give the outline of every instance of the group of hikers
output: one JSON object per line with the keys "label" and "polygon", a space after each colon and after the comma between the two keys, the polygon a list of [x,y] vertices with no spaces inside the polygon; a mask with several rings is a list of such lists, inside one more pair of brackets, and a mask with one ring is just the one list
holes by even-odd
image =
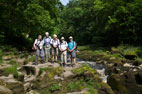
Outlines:
{"label": "group of hikers", "polygon": [[74,40],[73,42],[73,38],[71,35],[69,38],[70,42],[68,44],[64,37],[61,37],[61,43],[60,40],[56,37],[58,36],[56,34],[54,34],[52,39],[50,35],[49,37],[49,33],[47,32],[46,31],[45,36],[42,40],[42,36],[40,34],[36,40],[35,38],[35,41],[33,45],[33,49],[36,51],[36,55],[35,62],[32,64],[37,65],[38,63],[39,57],[41,57],[41,63],[44,63],[44,57],[46,58],[46,62],[50,62],[48,61],[51,60],[51,63],[57,62],[59,54],[59,50],[61,54],[60,58],[61,56],[61,65],[64,66],[66,65],[67,61],[67,54],[68,56],[69,57],[71,62],[71,66],[73,66],[76,61],[76,52],[77,44]]}

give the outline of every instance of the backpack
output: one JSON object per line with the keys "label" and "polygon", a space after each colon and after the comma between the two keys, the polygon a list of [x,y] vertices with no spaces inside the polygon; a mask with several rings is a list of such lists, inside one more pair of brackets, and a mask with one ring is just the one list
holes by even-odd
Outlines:
{"label": "backpack", "polygon": [[[41,42],[42,41],[40,41],[37,39],[35,40],[37,41],[35,44],[38,49],[40,49],[40,46],[39,46]],[[33,46],[32,48],[34,50],[35,50]],[[38,44],[38,40],[39,42]]]}
{"label": "backpack", "polygon": [[74,43],[76,44],[76,48],[74,49],[77,50],[77,44],[74,40],[73,42],[73,46],[75,46]]}
{"label": "backpack", "polygon": [[[43,38],[44,42],[44,46],[45,44],[45,39],[48,37],[46,37]],[[50,39],[51,42],[51,37],[49,36],[48,38]],[[49,41],[49,43],[50,43],[50,42]]]}

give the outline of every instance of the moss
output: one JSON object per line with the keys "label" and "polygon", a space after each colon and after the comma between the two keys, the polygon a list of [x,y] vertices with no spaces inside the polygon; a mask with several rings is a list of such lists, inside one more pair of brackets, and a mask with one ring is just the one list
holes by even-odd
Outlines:
{"label": "moss", "polygon": [[44,68],[40,68],[40,72],[42,73],[44,71],[50,71],[52,69],[50,67],[46,67]]}
{"label": "moss", "polygon": [[124,55],[136,55],[137,57],[137,53],[136,52],[137,48],[135,48],[131,47],[133,48],[128,48],[125,50],[123,52]]}
{"label": "moss", "polygon": [[43,89],[38,93],[43,94],[51,94],[48,89]]}

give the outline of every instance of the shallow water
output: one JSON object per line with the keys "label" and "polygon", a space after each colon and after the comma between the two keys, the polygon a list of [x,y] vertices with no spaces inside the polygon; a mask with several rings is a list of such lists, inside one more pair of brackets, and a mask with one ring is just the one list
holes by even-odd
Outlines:
{"label": "shallow water", "polygon": [[103,82],[107,83],[107,78],[108,76],[105,71],[106,71],[106,69],[104,65],[102,64],[96,63],[98,62],[90,61],[84,61],[83,59],[77,58],[77,62],[84,64],[88,64],[97,71],[97,72],[99,76],[103,81]]}

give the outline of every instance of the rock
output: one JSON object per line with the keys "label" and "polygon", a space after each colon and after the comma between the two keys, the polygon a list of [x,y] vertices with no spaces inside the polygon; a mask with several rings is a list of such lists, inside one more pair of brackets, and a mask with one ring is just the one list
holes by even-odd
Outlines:
{"label": "rock", "polygon": [[121,94],[141,94],[142,84],[142,73],[140,72],[141,73],[134,71],[132,71],[128,72],[128,71],[122,75],[118,74],[114,74],[109,77],[108,80],[109,85],[111,86],[115,93],[116,94],[120,93]]}
{"label": "rock", "polygon": [[41,94],[37,92],[38,91],[31,90],[25,94]]}
{"label": "rock", "polygon": [[23,70],[25,70],[27,75],[33,75],[38,76],[39,75],[39,71],[40,71],[39,67],[38,67],[34,65],[23,65]]}
{"label": "rock", "polygon": [[0,86],[0,94],[13,94],[11,90],[3,86]]}
{"label": "rock", "polygon": [[40,80],[44,79],[44,78],[46,74],[46,72],[44,70],[40,76]]}
{"label": "rock", "polygon": [[67,71],[63,73],[62,72],[62,76],[66,78],[74,75],[71,71]]}
{"label": "rock", "polygon": [[54,76],[54,80],[60,80],[62,78],[56,75]]}
{"label": "rock", "polygon": [[30,76],[26,76],[24,79],[24,82],[28,82],[35,81],[36,80],[36,76],[32,75],[28,75]]}
{"label": "rock", "polygon": [[9,89],[15,94],[24,94],[24,88],[23,84],[19,81],[18,81],[11,77],[7,77],[4,76],[0,77],[0,81],[1,85],[4,85]]}
{"label": "rock", "polygon": [[57,63],[54,63],[53,66],[55,68],[61,66]]}
{"label": "rock", "polygon": [[127,63],[126,63],[122,66],[127,67],[131,67],[133,66]]}
{"label": "rock", "polygon": [[115,57],[111,57],[110,60],[115,60],[117,58]]}
{"label": "rock", "polygon": [[24,84],[24,89],[25,91],[30,90],[31,86],[31,84],[29,82]]}
{"label": "rock", "polygon": [[84,88],[82,91],[78,92],[66,93],[69,94],[88,94],[86,93],[88,90],[88,88]]}

